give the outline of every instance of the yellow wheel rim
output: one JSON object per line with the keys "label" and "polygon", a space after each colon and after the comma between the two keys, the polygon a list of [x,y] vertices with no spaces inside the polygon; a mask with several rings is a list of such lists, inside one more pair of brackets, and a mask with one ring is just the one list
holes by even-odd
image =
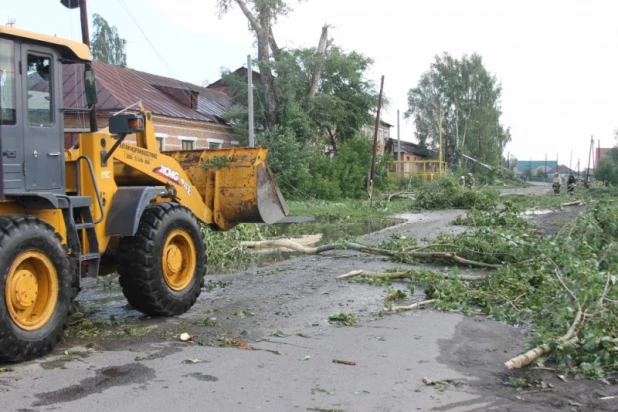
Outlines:
{"label": "yellow wheel rim", "polygon": [[9,270],[5,286],[5,298],[8,311],[14,323],[22,329],[30,331],[36,330],[44,326],[52,316],[58,301],[58,276],[55,268],[51,261],[44,253],[37,251],[27,251],[19,255],[14,261]]}
{"label": "yellow wheel rim", "polygon": [[163,247],[162,266],[162,270],[165,281],[170,288],[176,291],[180,291],[186,288],[192,282],[196,268],[197,257],[194,244],[189,234],[182,230],[177,229],[171,232],[168,236]]}

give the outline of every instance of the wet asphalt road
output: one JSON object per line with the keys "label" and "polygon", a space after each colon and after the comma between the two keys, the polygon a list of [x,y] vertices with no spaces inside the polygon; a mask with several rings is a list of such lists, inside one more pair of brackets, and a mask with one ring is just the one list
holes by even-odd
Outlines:
{"label": "wet asphalt road", "polygon": [[[502,363],[522,350],[526,337],[522,330],[482,319],[466,318],[459,314],[425,310],[379,317],[386,292],[383,288],[337,281],[335,276],[356,269],[376,271],[395,266],[381,257],[364,255],[348,251],[334,251],[318,257],[306,256],[239,274],[220,276],[229,285],[203,294],[194,308],[180,317],[162,320],[144,319],[131,310],[126,318],[155,328],[191,332],[194,342],[180,342],[173,333],[165,338],[145,337],[115,341],[100,339],[92,350],[82,347],[87,341],[69,340],[49,357],[12,366],[13,371],[0,373],[0,402],[3,411],[158,411],[181,410],[244,411],[304,411],[308,410],[389,411],[555,410],[536,403],[522,406],[513,391],[501,392],[505,378]],[[435,237],[440,231],[456,232],[462,228],[447,225],[462,211],[440,211],[435,213],[403,215],[409,222],[364,237],[364,241],[376,244],[394,234],[427,238]],[[330,324],[327,317],[340,312],[355,313],[361,322],[353,327]],[[217,347],[222,336],[242,339],[250,347]],[[204,317],[217,316],[216,323],[210,327],[198,326]],[[423,300],[423,291],[419,290],[410,298],[410,302]],[[424,376],[439,384],[429,386],[423,383]],[[356,365],[334,364],[333,360],[351,361]]]}

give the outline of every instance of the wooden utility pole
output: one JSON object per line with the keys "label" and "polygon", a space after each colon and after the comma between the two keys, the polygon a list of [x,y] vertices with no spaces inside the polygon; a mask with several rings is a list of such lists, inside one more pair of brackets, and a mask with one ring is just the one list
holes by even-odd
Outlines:
{"label": "wooden utility pole", "polygon": [[370,205],[372,205],[373,193],[373,188],[375,180],[375,168],[377,145],[378,134],[380,123],[380,114],[382,102],[383,89],[384,83],[384,75],[382,75],[381,80],[381,84],[379,97],[376,118],[376,122],[374,135],[373,148],[372,161],[370,175],[369,187]]}
{"label": "wooden utility pole", "polygon": [[439,175],[442,175],[442,163],[443,159],[442,148],[442,109],[440,104],[439,109]]}
{"label": "wooden utility pole", "polygon": [[[90,39],[88,22],[87,1],[85,0],[80,0],[79,3],[80,13],[80,17],[82,36],[82,42],[87,45],[90,50]],[[98,131],[96,104],[94,104],[89,107],[90,111],[89,113],[90,127],[92,133]],[[91,65],[92,64],[88,63],[84,66],[86,71],[91,70]]]}
{"label": "wooden utility pole", "polygon": [[254,147],[254,113],[253,94],[252,73],[253,75],[252,66],[251,55],[247,55],[247,67],[248,89],[248,133],[249,147]]}
{"label": "wooden utility pole", "polygon": [[[70,9],[80,8],[80,18],[82,37],[82,42],[90,48],[90,39],[88,21],[87,0],[61,0],[61,4]],[[94,104],[89,107],[90,129],[92,133],[98,131],[96,105]],[[91,70],[91,64],[87,62],[84,66],[85,71]]]}
{"label": "wooden utility pole", "polygon": [[585,180],[586,184],[590,184],[589,183],[590,165],[593,147],[594,147],[594,141],[593,136],[591,136],[591,140],[589,152],[588,167],[586,173],[586,178]]}
{"label": "wooden utility pole", "polygon": [[403,175],[403,164],[401,163],[402,159],[401,153],[400,126],[400,113],[398,109],[397,112],[397,140],[398,138],[397,150],[398,154],[397,159],[400,162],[398,167],[400,175]]}

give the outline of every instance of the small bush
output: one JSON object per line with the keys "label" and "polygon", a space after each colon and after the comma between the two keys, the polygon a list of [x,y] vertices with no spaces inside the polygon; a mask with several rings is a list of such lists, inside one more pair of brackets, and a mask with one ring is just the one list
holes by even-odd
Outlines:
{"label": "small bush", "polygon": [[497,190],[485,188],[481,190],[474,189],[470,190],[464,188],[460,186],[455,178],[444,176],[436,179],[430,183],[425,185],[420,188],[416,195],[414,206],[418,208],[434,210],[437,209],[460,208],[475,208],[479,210],[485,210],[496,204],[499,194]]}

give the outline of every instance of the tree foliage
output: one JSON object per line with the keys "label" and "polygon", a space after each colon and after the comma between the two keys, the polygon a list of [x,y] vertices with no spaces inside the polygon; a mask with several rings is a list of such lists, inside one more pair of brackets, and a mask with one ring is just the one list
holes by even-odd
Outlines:
{"label": "tree foliage", "polygon": [[98,14],[93,14],[93,24],[94,32],[91,41],[91,47],[94,60],[122,67],[127,67],[127,58],[125,49],[127,41],[120,37],[115,26],[110,26],[104,18]]}
{"label": "tree foliage", "polygon": [[[257,131],[256,142],[269,147],[271,166],[285,195],[300,198],[315,197],[325,199],[336,199],[342,197],[357,198],[366,195],[366,180],[371,161],[371,142],[359,132],[372,121],[371,113],[377,108],[378,94],[373,83],[367,79],[366,74],[373,63],[371,59],[355,51],[349,52],[333,45],[333,40],[328,38],[328,25],[323,26],[317,48],[280,49],[277,45],[272,28],[277,19],[291,12],[290,1],[280,0],[218,0],[219,15],[226,14],[234,5],[241,9],[257,42],[257,66],[260,72],[260,80],[254,83],[254,120]],[[234,126],[241,144],[247,142],[248,118],[246,76],[226,71],[221,78],[229,88],[234,105],[223,117]],[[386,158],[380,156],[376,189],[386,182]],[[324,155],[331,150],[336,153],[332,160]]]}
{"label": "tree foliage", "polygon": [[614,147],[604,156],[601,158],[594,175],[595,179],[605,182],[606,181],[614,185],[618,185],[618,147]]}
{"label": "tree foliage", "polygon": [[439,146],[440,124],[440,116],[442,120],[441,125],[444,158],[452,165],[461,165],[462,154],[468,155],[484,163],[499,166],[504,147],[511,139],[509,129],[500,123],[501,109],[500,97],[502,89],[496,78],[484,67],[481,56],[474,54],[457,59],[445,53],[441,56],[436,56],[428,71],[422,75],[417,86],[408,92],[408,109],[404,115],[415,121],[417,138],[421,144],[436,150]]}
{"label": "tree foliage", "polygon": [[[277,125],[292,129],[299,140],[306,141],[322,135],[327,136],[329,143],[336,152],[344,141],[356,135],[364,126],[372,122],[371,112],[377,108],[378,94],[374,84],[365,77],[373,62],[371,59],[355,51],[347,52],[337,47],[333,47],[326,57],[318,56],[313,48],[303,49],[294,49],[282,51],[279,60],[270,63],[271,69],[277,76],[277,81],[274,86],[277,108]],[[248,114],[247,109],[246,78],[227,71],[223,73],[223,81],[229,85],[234,102],[234,108],[226,114],[226,120],[234,124],[241,134],[246,135]],[[266,129],[266,110],[261,97],[263,84],[254,84],[254,111],[255,123],[259,129]],[[321,74],[314,97],[309,97],[307,91],[311,85],[314,69],[317,64],[322,64]]]}
{"label": "tree foliage", "polygon": [[239,7],[249,22],[249,30],[255,35],[258,52],[258,66],[260,73],[264,99],[264,125],[267,130],[277,125],[277,107],[274,90],[275,78],[270,66],[271,56],[278,61],[280,50],[275,39],[272,28],[279,17],[286,15],[292,10],[287,1],[283,0],[216,0],[220,17],[227,13],[235,4]]}

